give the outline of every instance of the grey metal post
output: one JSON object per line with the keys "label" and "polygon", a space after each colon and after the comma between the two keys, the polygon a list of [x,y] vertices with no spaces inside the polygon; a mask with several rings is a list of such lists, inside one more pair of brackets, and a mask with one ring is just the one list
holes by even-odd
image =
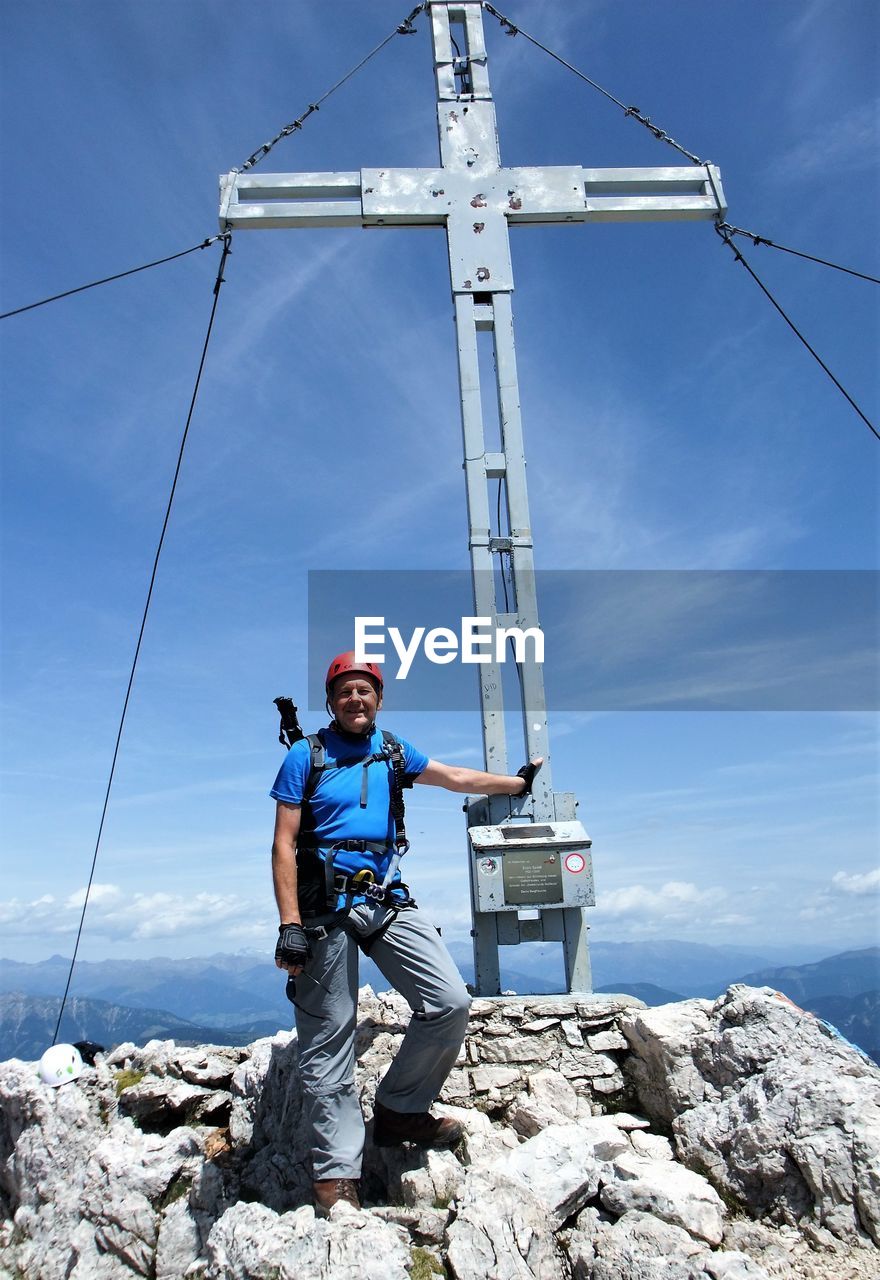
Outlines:
{"label": "grey metal post", "polygon": [[[430,168],[287,174],[231,172],[221,177],[220,229],[326,226],[441,226],[446,228],[457,340],[465,472],[475,613],[503,626],[537,627],[538,614],[513,332],[509,226],[527,223],[713,219],[726,212],[719,170],[714,166],[590,169],[579,166],[502,167],[489,79],[480,0],[428,0],[433,47],[441,164]],[[473,859],[469,859],[474,917],[474,946],[477,990],[484,995],[500,991],[498,945],[537,940],[562,942],[568,991],[589,991],[592,986],[583,910],[545,907],[537,920],[520,920],[516,911],[493,913],[477,911]],[[528,661],[522,665],[521,702],[525,753],[545,759],[530,800],[513,802],[501,797],[472,799],[467,806],[469,827],[490,824],[520,812],[540,821],[574,819],[576,797],[552,790],[546,707],[541,667]],[[481,664],[480,695],[485,767],[494,772],[509,771],[500,663]],[[500,423],[501,450],[486,450],[477,334],[492,333]],[[501,481],[506,499],[510,535],[492,534],[489,483]],[[509,614],[497,599],[496,569],[500,560],[509,568],[513,596]]]}
{"label": "grey metal post", "polygon": [[[539,628],[511,301],[513,282],[506,225],[485,216],[490,197],[477,189],[494,181],[501,169],[494,104],[491,96],[480,3],[450,3],[438,0],[430,5],[438,103],[438,128],[442,164],[445,170],[466,175],[472,197],[457,209],[456,235],[449,237],[451,282],[455,307],[469,532],[475,615],[491,618],[493,625]],[[587,931],[581,910],[542,911],[525,931],[516,913],[490,913],[477,911],[471,860],[475,986],[480,995],[500,993],[499,943],[518,943],[525,938],[558,938],[563,942],[567,990],[591,991]],[[556,818],[542,667],[528,660],[519,668],[524,751],[527,758],[544,757],[530,804],[514,806],[541,821]],[[486,770],[506,772],[509,764],[501,667],[496,661],[480,666],[480,697]],[[477,344],[479,330],[492,334],[501,443],[500,455],[487,451]],[[506,796],[469,804],[468,825],[499,821],[510,815],[512,805]],[[492,536],[488,484],[501,484],[508,514],[509,534]],[[511,600],[498,599],[498,560],[502,573],[509,572]],[[453,44],[450,27],[454,21],[460,30]],[[575,816],[570,803],[563,816]]]}

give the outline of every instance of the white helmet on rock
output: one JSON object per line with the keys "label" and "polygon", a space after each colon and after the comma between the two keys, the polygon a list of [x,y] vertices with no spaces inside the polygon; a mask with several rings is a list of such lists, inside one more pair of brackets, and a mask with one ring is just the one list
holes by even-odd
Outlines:
{"label": "white helmet on rock", "polygon": [[38,1070],[41,1081],[53,1088],[74,1080],[80,1076],[84,1069],[83,1059],[78,1049],[73,1044],[56,1044],[45,1051],[39,1062]]}

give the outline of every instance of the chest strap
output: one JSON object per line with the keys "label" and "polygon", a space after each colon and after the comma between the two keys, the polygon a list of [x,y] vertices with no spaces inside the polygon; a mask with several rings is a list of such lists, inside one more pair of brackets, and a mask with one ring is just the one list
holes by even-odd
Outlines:
{"label": "chest strap", "polygon": [[386,853],[391,846],[388,841],[371,841],[353,838],[336,841],[331,846],[321,845],[307,835],[297,841],[298,848],[316,852],[323,851],[325,855],[334,854],[338,851],[382,853]]}

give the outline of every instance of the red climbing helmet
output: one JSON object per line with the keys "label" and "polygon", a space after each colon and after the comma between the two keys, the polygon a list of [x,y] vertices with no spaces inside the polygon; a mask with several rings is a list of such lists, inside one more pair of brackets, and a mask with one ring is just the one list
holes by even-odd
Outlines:
{"label": "red climbing helmet", "polygon": [[335,656],[329,666],[325,681],[325,689],[328,696],[330,695],[331,687],[334,680],[341,676],[356,673],[361,673],[375,680],[380,694],[383,690],[384,682],[380,666],[369,662],[358,662],[354,651],[348,651]]}

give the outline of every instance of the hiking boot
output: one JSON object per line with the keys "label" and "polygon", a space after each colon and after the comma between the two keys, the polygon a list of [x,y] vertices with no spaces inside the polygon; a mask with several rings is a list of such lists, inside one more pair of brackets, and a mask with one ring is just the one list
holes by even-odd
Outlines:
{"label": "hiking boot", "polygon": [[315,1204],[315,1212],[317,1217],[328,1217],[331,1208],[337,1203],[344,1202],[358,1209],[361,1207],[358,1192],[358,1184],[355,1179],[337,1178],[322,1180],[313,1181],[313,1193]]}
{"label": "hiking boot", "polygon": [[424,1148],[453,1148],[462,1137],[462,1126],[456,1121],[447,1117],[437,1118],[429,1112],[415,1113],[402,1113],[389,1109],[377,1100],[375,1104],[373,1138],[374,1145],[381,1147],[397,1145],[408,1141]]}

